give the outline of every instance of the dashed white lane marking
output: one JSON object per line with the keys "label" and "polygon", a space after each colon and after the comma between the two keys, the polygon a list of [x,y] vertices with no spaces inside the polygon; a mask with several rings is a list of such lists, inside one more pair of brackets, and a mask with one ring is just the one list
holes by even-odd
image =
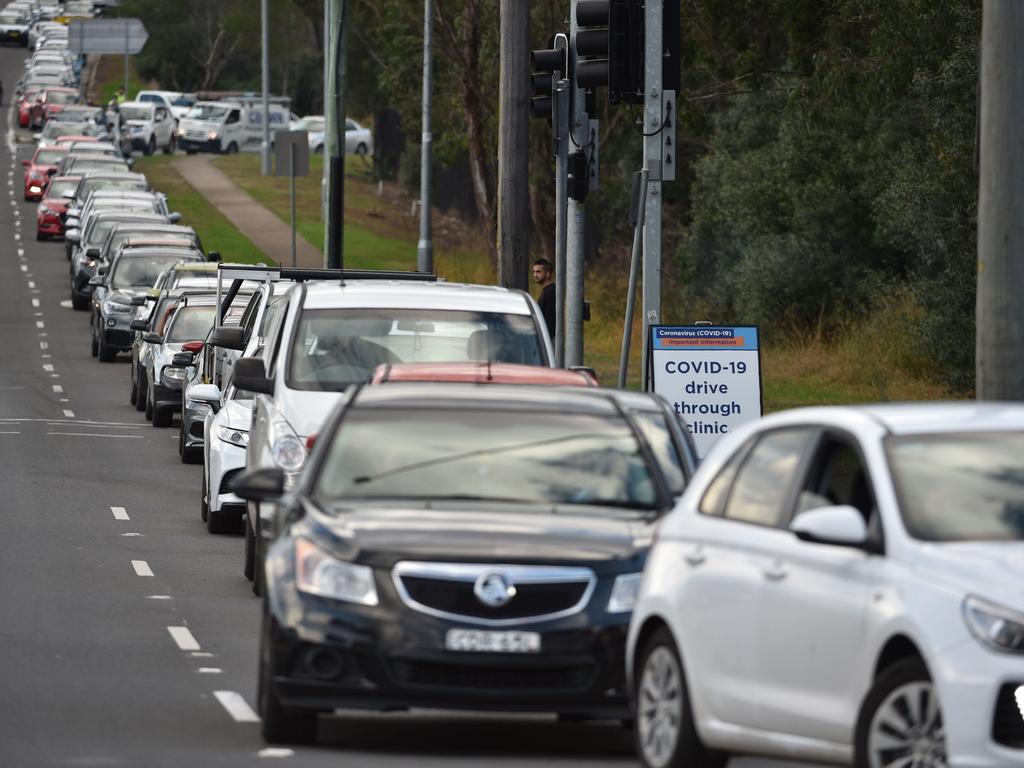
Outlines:
{"label": "dashed white lane marking", "polygon": [[62,308],[69,309],[73,308],[72,302],[69,300],[63,300],[58,303]]}
{"label": "dashed white lane marking", "polygon": [[142,435],[111,434],[93,433],[60,432],[47,432],[45,436],[75,436],[98,437],[108,438],[131,439],[143,439]]}
{"label": "dashed white lane marking", "polygon": [[75,415],[73,411],[69,409],[63,409],[63,413],[65,417],[71,419],[75,417]]}
{"label": "dashed white lane marking", "polygon": [[20,257],[24,256],[24,250],[25,249],[19,248],[17,250],[17,255]]}
{"label": "dashed white lane marking", "polygon": [[200,649],[199,643],[186,626],[169,626],[166,628],[181,651],[196,651]]}
{"label": "dashed white lane marking", "polygon": [[42,350],[48,349],[48,342],[44,341],[40,341],[39,343],[41,351]]}
{"label": "dashed white lane marking", "polygon": [[63,403],[70,402],[68,398],[60,398],[59,401]]}
{"label": "dashed white lane marking", "polygon": [[23,264],[20,266],[21,271],[26,272],[27,272],[28,268],[27,265]]}
{"label": "dashed white lane marking", "polygon": [[[27,284],[30,289],[35,288],[35,284],[34,281],[28,281],[28,283]],[[69,302],[70,305],[70,300],[68,300]]]}
{"label": "dashed white lane marking", "polygon": [[63,390],[62,385],[57,384],[53,384],[55,385],[52,385],[53,392],[58,393],[63,393]]}
{"label": "dashed white lane marking", "polygon": [[143,537],[143,533],[133,532],[126,532],[121,534],[122,537]]}
{"label": "dashed white lane marking", "polygon": [[13,239],[17,241],[19,241],[21,236],[17,233],[16,232],[13,236]]}
{"label": "dashed white lane marking", "polygon": [[170,600],[173,598],[169,595],[151,595],[146,597],[146,599],[155,600]]}
{"label": "dashed white lane marking", "polygon": [[40,305],[40,300],[37,298],[32,298],[31,301],[33,307],[38,308]]}
{"label": "dashed white lane marking", "polygon": [[110,509],[112,513],[114,518],[118,520],[129,520],[130,518],[126,511],[124,507],[115,506],[111,506]]}
{"label": "dashed white lane marking", "polygon": [[19,431],[0,431],[0,435],[19,435],[22,433]]}
{"label": "dashed white lane marking", "polygon": [[53,372],[54,370],[54,365],[50,363],[43,363],[42,366],[43,370],[49,372]]}
{"label": "dashed white lane marking", "polygon": [[197,671],[201,674],[222,674],[222,668],[211,667],[200,667]]}
{"label": "dashed white lane marking", "polygon": [[36,321],[36,327],[40,329],[45,328],[45,323],[42,321]]}
{"label": "dashed white lane marking", "polygon": [[152,577],[154,574],[147,562],[143,560],[132,560],[131,563],[133,568],[138,576],[145,576]]}
{"label": "dashed white lane marking", "polygon": [[287,748],[264,748],[257,753],[257,756],[263,758],[280,758],[291,757],[295,755],[294,750]]}
{"label": "dashed white lane marking", "polygon": [[228,713],[236,722],[247,723],[256,723],[260,722],[260,718],[239,693],[231,691],[215,691],[214,695]]}
{"label": "dashed white lane marking", "polygon": [[214,654],[209,652],[196,651],[191,653],[190,656],[196,658],[210,658],[214,657]]}

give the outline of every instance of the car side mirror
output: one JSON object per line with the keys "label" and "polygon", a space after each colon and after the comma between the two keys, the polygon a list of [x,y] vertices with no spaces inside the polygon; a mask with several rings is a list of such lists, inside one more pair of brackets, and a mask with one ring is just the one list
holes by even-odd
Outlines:
{"label": "car side mirror", "polygon": [[33,133],[32,136],[33,140],[38,141],[42,138],[42,133]]}
{"label": "car side mirror", "polygon": [[798,539],[806,542],[846,547],[863,548],[868,544],[869,534],[866,521],[861,511],[850,505],[836,505],[812,509],[798,514],[789,527]]}
{"label": "car side mirror", "polygon": [[219,410],[222,393],[220,389],[216,385],[210,384],[197,384],[188,391],[188,397],[193,400],[206,403],[216,412]]}
{"label": "car side mirror", "polygon": [[172,212],[168,215],[168,219],[171,224],[176,224],[181,221],[183,215],[179,212]]}
{"label": "car side mirror", "polygon": [[88,285],[95,287],[100,287],[105,286],[106,282],[104,275],[95,275],[88,280]]}
{"label": "car side mirror", "polygon": [[579,373],[592,379],[594,386],[598,386],[598,378],[595,370],[593,367],[582,365],[569,365],[569,370]]}
{"label": "car side mirror", "polygon": [[22,166],[27,167],[31,166],[31,161],[28,159],[23,159],[21,162]]}
{"label": "car side mirror", "polygon": [[246,471],[237,476],[231,484],[230,489],[241,498],[250,501],[274,501],[280,499],[284,494],[284,471],[277,467],[264,467]]}
{"label": "car side mirror", "polygon": [[97,275],[106,275],[108,271],[108,266],[104,265],[97,267]]}
{"label": "car side mirror", "polygon": [[264,362],[262,358],[249,358],[243,357],[236,361],[233,367],[233,382],[237,388],[254,392],[272,395],[274,391],[274,381],[267,376]]}
{"label": "car side mirror", "polygon": [[143,296],[138,296],[132,297],[131,302],[130,302],[132,306],[144,306],[147,300],[147,296],[141,295]]}
{"label": "car side mirror", "polygon": [[187,367],[192,365],[194,361],[194,354],[186,351],[187,352],[177,352],[172,357],[172,365],[176,367]]}
{"label": "car side mirror", "polygon": [[147,343],[156,344],[162,344],[163,340],[162,335],[154,332],[148,332],[143,335],[142,340]]}
{"label": "car side mirror", "polygon": [[147,320],[143,319],[133,319],[130,324],[130,329],[136,331],[147,332],[149,324]]}
{"label": "car side mirror", "polygon": [[220,262],[222,258],[221,253],[216,251],[210,251],[207,255],[207,260],[210,262]]}
{"label": "car side mirror", "polygon": [[47,171],[47,175],[51,177],[57,173],[57,169],[58,168],[54,167],[52,168],[48,168]]}
{"label": "car side mirror", "polygon": [[87,249],[85,254],[87,258],[93,259],[97,259],[100,255],[100,249],[97,247],[93,247]]}
{"label": "car side mirror", "polygon": [[221,326],[216,329],[211,336],[210,343],[212,346],[239,351],[244,351],[246,345],[244,337],[244,329],[237,327],[227,327]]}
{"label": "car side mirror", "polygon": [[78,244],[80,241],[80,230],[74,228],[68,229],[65,233],[65,240],[72,244]]}

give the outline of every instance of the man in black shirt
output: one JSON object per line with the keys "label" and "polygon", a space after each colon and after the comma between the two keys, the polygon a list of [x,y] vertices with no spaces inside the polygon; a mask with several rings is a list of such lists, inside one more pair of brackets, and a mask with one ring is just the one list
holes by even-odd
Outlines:
{"label": "man in black shirt", "polygon": [[538,258],[533,262],[532,273],[533,279],[542,289],[538,299],[538,304],[543,316],[551,338],[554,339],[556,330],[556,299],[553,264],[545,258]]}

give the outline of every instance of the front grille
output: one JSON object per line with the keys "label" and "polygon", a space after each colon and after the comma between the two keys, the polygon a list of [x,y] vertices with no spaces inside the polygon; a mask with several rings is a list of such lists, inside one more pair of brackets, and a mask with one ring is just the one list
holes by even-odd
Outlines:
{"label": "front grille", "polygon": [[410,598],[423,606],[445,613],[491,620],[513,619],[546,615],[568,610],[579,603],[589,587],[588,581],[559,583],[517,584],[515,596],[502,607],[490,607],[483,604],[474,593],[474,582],[468,582],[426,578],[406,575],[400,578]]}
{"label": "front grille", "polygon": [[1024,688],[1024,683],[1013,683],[1002,686],[997,697],[996,708],[993,723],[992,738],[999,744],[1018,749],[1024,749],[1024,693],[1022,693],[1021,702],[1017,701],[1017,691]]}
{"label": "front grille", "polygon": [[197,420],[191,423],[188,434],[193,437],[202,439],[204,437],[205,423]]}
{"label": "front grille", "polygon": [[518,665],[500,666],[475,666],[421,661],[391,660],[391,669],[396,682],[402,685],[495,691],[578,691],[588,689],[594,677],[595,670],[594,666],[526,667]]}
{"label": "front grille", "polygon": [[133,338],[133,332],[122,330],[105,330],[107,342],[110,345],[119,348],[127,349],[132,346]]}
{"label": "front grille", "polygon": [[237,469],[228,470],[222,477],[220,485],[219,494],[233,493],[233,492],[230,486],[236,476],[242,472],[243,468],[235,468]]}

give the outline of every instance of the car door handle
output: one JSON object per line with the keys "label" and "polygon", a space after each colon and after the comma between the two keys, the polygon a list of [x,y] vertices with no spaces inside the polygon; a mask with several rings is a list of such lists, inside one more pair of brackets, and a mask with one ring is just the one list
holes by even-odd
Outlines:
{"label": "car door handle", "polygon": [[779,561],[775,561],[765,568],[763,570],[763,574],[766,579],[770,581],[780,581],[786,578],[788,574],[788,570],[784,567],[783,563]]}
{"label": "car door handle", "polygon": [[701,565],[706,561],[707,557],[702,547],[697,547],[684,555],[685,561],[690,565],[695,567]]}

